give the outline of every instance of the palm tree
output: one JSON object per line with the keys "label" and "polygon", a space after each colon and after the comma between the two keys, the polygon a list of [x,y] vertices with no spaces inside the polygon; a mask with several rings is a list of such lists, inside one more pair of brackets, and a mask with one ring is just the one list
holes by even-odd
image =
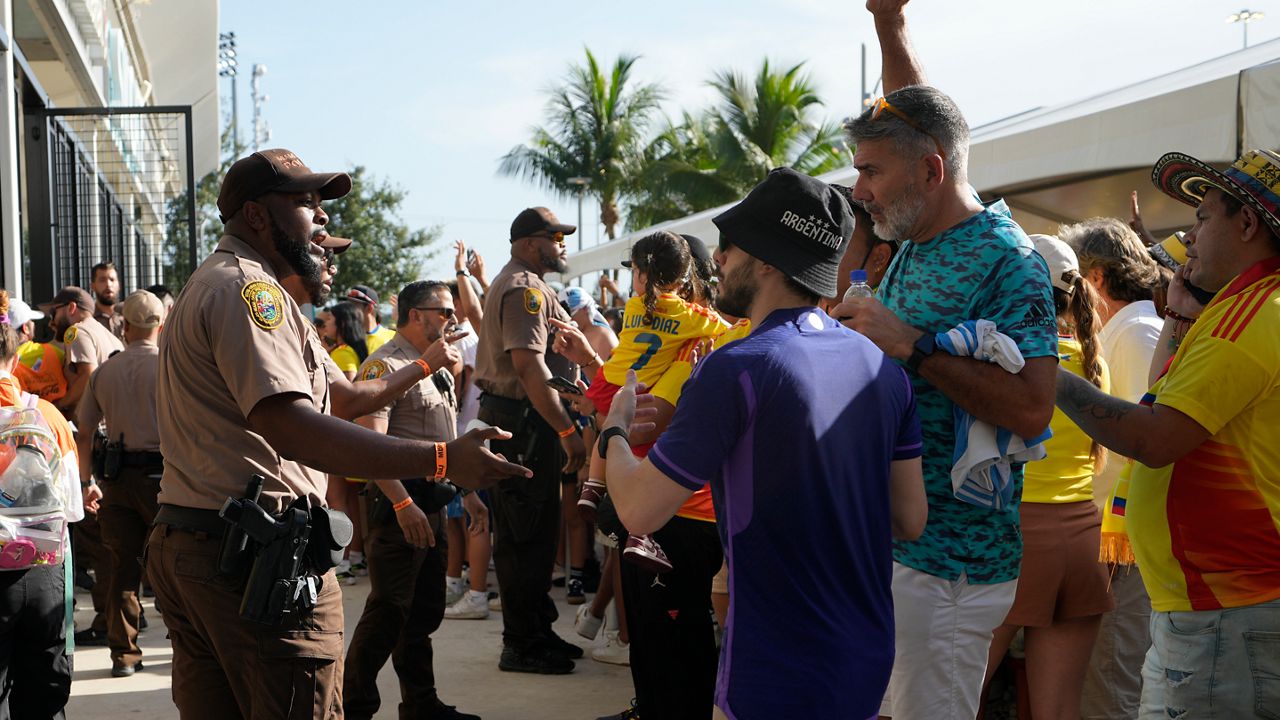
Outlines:
{"label": "palm tree", "polygon": [[754,79],[728,69],[717,72],[709,83],[720,97],[713,107],[697,116],[685,113],[681,124],[668,126],[647,148],[648,166],[638,179],[644,185],[633,189],[634,202],[628,207],[628,224],[633,229],[723,204],[743,195],[774,168],[785,165],[815,175],[836,169],[846,161],[840,151],[842,136],[838,123],[814,118],[823,103],[808,76],[802,73],[803,62],[777,73],[766,59]]}
{"label": "palm tree", "polygon": [[[513,148],[500,161],[499,174],[521,177],[563,196],[574,196],[581,190],[594,196],[599,202],[602,223],[609,238],[614,239],[620,215],[619,201],[642,168],[646,131],[665,93],[655,84],[637,84],[630,79],[637,56],[621,55],[616,60],[607,76],[590,50],[585,49],[586,65],[571,65],[564,84],[550,90],[546,125],[533,128],[531,142]],[[570,182],[570,178],[587,178],[585,189]]]}

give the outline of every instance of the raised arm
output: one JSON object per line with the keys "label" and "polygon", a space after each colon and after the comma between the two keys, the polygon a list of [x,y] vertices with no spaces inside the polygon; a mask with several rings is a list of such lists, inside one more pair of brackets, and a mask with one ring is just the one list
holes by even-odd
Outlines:
{"label": "raised arm", "polygon": [[927,84],[924,71],[910,43],[905,16],[905,7],[909,0],[868,0],[866,7],[873,17],[882,57],[882,86],[885,95],[904,87]]}

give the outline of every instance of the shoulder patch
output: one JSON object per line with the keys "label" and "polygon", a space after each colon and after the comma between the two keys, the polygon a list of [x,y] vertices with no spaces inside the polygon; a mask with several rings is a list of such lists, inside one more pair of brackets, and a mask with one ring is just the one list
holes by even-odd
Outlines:
{"label": "shoulder patch", "polygon": [[65,331],[63,340],[64,344],[68,345],[74,342],[79,332],[78,327],[72,326]]}
{"label": "shoulder patch", "polygon": [[540,313],[544,305],[544,299],[542,291],[536,288],[525,288],[523,298],[525,311],[531,314],[535,315]]}
{"label": "shoulder patch", "polygon": [[360,374],[358,380],[368,380],[380,378],[386,375],[390,372],[388,367],[384,361],[379,359],[374,359],[366,362]]}
{"label": "shoulder patch", "polygon": [[284,300],[282,291],[276,285],[262,281],[254,281],[245,285],[241,294],[248,308],[251,319],[259,327],[266,330],[273,330],[281,326],[284,320]]}

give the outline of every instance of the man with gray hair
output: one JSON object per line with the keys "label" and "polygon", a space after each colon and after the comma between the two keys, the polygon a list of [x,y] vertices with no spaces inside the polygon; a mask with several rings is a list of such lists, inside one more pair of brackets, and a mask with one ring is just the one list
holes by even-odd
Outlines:
{"label": "man with gray hair", "polygon": [[[955,410],[1028,439],[1041,435],[1052,417],[1057,341],[1048,270],[1002,201],[982,205],[965,178],[970,130],[952,99],[927,85],[910,48],[903,11],[905,0],[872,0],[868,3],[882,45],[884,85],[889,93],[845,127],[856,146],[854,164],[859,173],[852,195],[871,214],[878,237],[906,241],[887,272],[877,298],[861,298],[840,304],[833,313],[908,367],[918,401],[924,444],[924,473],[929,509],[927,526],[918,541],[895,541],[893,579],[897,655],[881,715],[901,719],[973,718],[977,713],[992,631],[1002,623],[1013,601],[1021,557],[1018,504],[1022,478],[1020,463],[1011,468],[1012,503],[980,505],[958,499],[950,478],[957,441]],[[1026,364],[1018,373],[1008,372],[995,364],[935,351],[935,335],[975,320],[988,320],[1015,342]]]}

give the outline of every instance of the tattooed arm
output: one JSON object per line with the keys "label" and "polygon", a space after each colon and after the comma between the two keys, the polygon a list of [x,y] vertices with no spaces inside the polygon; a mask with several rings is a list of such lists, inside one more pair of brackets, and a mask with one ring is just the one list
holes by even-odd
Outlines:
{"label": "tattooed arm", "polygon": [[1119,455],[1131,458],[1150,467],[1163,467],[1181,458],[1210,437],[1211,433],[1184,413],[1164,405],[1144,406],[1132,403],[1104,393],[1086,380],[1059,367],[1056,394],[1056,405],[1091,438]]}

